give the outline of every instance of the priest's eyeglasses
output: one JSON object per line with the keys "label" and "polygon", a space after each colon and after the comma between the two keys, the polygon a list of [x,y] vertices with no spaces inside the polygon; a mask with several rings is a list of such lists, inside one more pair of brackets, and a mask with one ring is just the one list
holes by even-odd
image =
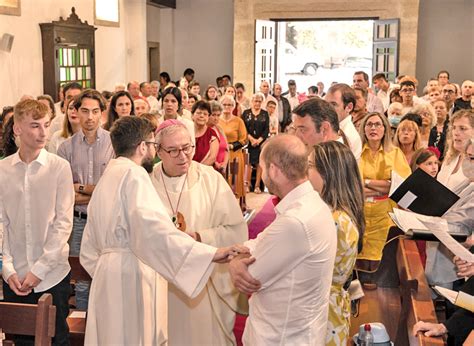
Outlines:
{"label": "priest's eyeglasses", "polygon": [[159,150],[161,149],[170,155],[171,158],[176,158],[180,155],[180,151],[184,153],[182,154],[189,155],[193,152],[194,146],[192,145],[191,145],[180,148],[166,149],[160,146],[158,149]]}

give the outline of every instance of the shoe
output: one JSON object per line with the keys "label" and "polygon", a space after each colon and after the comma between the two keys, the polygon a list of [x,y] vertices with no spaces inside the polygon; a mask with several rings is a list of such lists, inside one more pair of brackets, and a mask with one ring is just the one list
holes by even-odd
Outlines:
{"label": "shoe", "polygon": [[254,192],[256,194],[261,194],[261,191],[259,187],[255,187]]}

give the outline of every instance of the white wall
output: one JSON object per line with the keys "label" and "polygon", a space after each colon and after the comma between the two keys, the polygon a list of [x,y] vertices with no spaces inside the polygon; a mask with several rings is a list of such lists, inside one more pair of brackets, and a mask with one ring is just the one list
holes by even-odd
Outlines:
{"label": "white wall", "polygon": [[[65,19],[70,13],[72,5],[76,8],[76,13],[83,21],[87,20],[89,24],[93,24],[93,8],[94,0],[40,0],[22,0],[21,4],[22,16],[14,16],[0,15],[0,38],[5,32],[15,36],[11,53],[0,52],[0,106],[13,105],[24,93],[36,96],[43,93],[43,76],[41,34],[39,24],[59,20],[60,15]],[[120,17],[121,23],[119,28],[111,27],[97,26],[95,38],[96,58],[96,85],[99,90],[112,89],[115,83],[128,81],[132,79],[146,80],[146,19],[146,0],[120,0]]]}
{"label": "white wall", "polygon": [[473,23],[474,7],[474,1],[462,0],[420,0],[420,7],[418,35],[417,60],[416,64],[417,76],[421,86],[426,85],[427,80],[432,77],[436,78],[439,70],[446,70],[450,71],[450,81],[461,84],[466,79],[474,80],[474,27]]}
{"label": "white wall", "polygon": [[233,25],[234,9],[233,0],[177,0],[176,10],[166,9],[161,9],[160,38],[161,70],[170,73],[172,79],[177,81],[187,67],[193,68],[196,72],[195,78],[201,83],[201,90],[209,84],[215,84],[216,77],[225,74],[233,75]]}

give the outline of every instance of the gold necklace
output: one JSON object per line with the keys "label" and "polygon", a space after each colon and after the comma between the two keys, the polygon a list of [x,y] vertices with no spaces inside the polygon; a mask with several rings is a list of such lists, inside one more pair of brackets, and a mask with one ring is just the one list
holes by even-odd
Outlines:
{"label": "gold necklace", "polygon": [[178,211],[179,206],[182,194],[183,193],[185,184],[186,184],[188,174],[187,172],[183,182],[176,207],[176,209],[174,209],[167,189],[164,178],[163,172],[163,168],[162,166],[160,172],[161,176],[165,190],[168,201],[172,212],[172,217],[171,219],[176,228],[184,232],[186,231],[186,223],[183,214]]}

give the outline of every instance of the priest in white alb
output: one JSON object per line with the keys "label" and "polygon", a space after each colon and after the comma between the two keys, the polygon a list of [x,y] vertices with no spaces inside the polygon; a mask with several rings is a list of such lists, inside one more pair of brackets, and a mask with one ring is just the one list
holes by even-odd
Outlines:
{"label": "priest in white alb", "polygon": [[[246,241],[248,237],[248,230],[237,201],[231,189],[223,177],[210,166],[206,166],[191,160],[194,153],[191,137],[185,125],[176,120],[167,120],[159,126],[156,136],[157,149],[161,162],[155,166],[152,175],[152,181],[170,217],[179,229],[200,242],[217,247],[222,247]],[[236,312],[243,308],[238,304],[239,293],[232,284],[226,263],[215,267],[204,290],[194,298],[190,298],[182,293],[172,282],[168,287],[169,345],[235,345],[236,341],[233,332]]]}
{"label": "priest in white alb", "polygon": [[88,220],[85,228],[81,247],[80,262],[93,279],[90,294],[85,337],[85,345],[159,345],[167,343],[166,283],[160,275],[191,297],[196,297],[205,286],[214,268],[213,262],[226,262],[229,255],[245,249],[235,246],[219,249],[196,241],[174,227],[146,172],[151,172],[156,151],[152,126],[147,120],[135,117],[124,117],[116,122],[111,130],[111,140],[117,158],[110,161],[93,194],[88,207]]}

